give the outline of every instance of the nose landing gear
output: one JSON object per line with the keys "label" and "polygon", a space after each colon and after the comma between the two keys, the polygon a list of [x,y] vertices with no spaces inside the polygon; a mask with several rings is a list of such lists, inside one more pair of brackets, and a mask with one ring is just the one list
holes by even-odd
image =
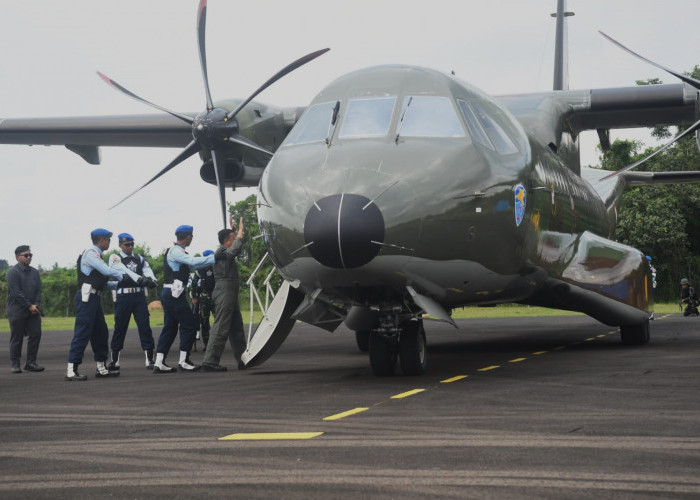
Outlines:
{"label": "nose landing gear", "polygon": [[377,376],[388,376],[394,373],[397,361],[400,360],[401,370],[406,376],[422,375],[425,371],[427,364],[427,355],[425,333],[422,320],[411,320],[402,322],[397,325],[397,321],[392,320],[388,325],[382,324],[377,328],[371,331],[369,338],[369,356],[372,372]]}

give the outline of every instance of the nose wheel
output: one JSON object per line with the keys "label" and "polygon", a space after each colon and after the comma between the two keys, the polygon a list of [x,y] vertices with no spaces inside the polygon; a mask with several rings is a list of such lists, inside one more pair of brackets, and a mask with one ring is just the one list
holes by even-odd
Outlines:
{"label": "nose wheel", "polygon": [[427,364],[427,354],[425,334],[422,321],[408,321],[401,323],[396,331],[390,333],[374,330],[369,336],[369,356],[372,372],[377,376],[388,376],[393,374],[398,360],[400,360],[401,369],[404,374],[410,376],[421,375],[425,372]]}

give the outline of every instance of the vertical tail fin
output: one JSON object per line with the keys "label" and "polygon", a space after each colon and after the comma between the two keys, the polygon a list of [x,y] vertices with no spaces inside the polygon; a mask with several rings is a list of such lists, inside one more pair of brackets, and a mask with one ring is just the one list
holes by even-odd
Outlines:
{"label": "vertical tail fin", "polygon": [[554,67],[553,90],[568,90],[569,86],[568,77],[568,41],[566,17],[574,16],[574,12],[566,12],[566,0],[557,0],[557,10],[556,14],[552,14],[552,17],[556,17],[556,27],[555,50]]}

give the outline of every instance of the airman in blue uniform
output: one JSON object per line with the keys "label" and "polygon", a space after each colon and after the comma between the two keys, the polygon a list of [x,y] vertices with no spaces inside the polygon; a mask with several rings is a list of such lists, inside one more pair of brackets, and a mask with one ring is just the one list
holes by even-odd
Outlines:
{"label": "airman in blue uniform", "polygon": [[177,241],[164,255],[164,282],[161,298],[164,314],[164,325],[158,340],[154,373],[172,373],[178,370],[165,364],[165,359],[180,328],[180,356],[178,366],[180,371],[191,372],[198,371],[201,367],[192,363],[189,358],[189,354],[194,342],[197,328],[197,320],[188,304],[185,290],[190,274],[190,269],[200,269],[213,265],[215,256],[211,255],[204,257],[192,257],[184,250],[191,244],[193,237],[193,227],[188,225],[181,225],[176,229],[175,234]]}
{"label": "airman in blue uniform", "polygon": [[[78,289],[75,296],[76,310],[74,333],[70,348],[65,381],[82,381],[87,380],[87,376],[78,373],[78,366],[81,364],[86,346],[90,342],[96,363],[96,377],[118,376],[118,372],[110,372],[105,365],[108,355],[108,342],[109,334],[100,299],[100,294],[106,289],[115,289],[117,281],[122,280],[125,274],[130,276],[137,282],[141,277],[123,267],[119,269],[109,268],[102,259],[102,253],[109,248],[112,232],[99,227],[91,232],[93,246],[87,249],[78,257],[77,266]],[[111,276],[115,281],[108,281]]]}
{"label": "airman in blue uniform", "polygon": [[149,319],[150,316],[146,300],[146,288],[156,288],[157,280],[150,266],[144,256],[133,252],[134,248],[134,238],[128,233],[122,233],[118,235],[120,253],[109,256],[109,267],[119,269],[123,266],[144,278],[140,281],[135,281],[127,275],[118,283],[115,292],[114,330],[111,342],[111,355],[108,370],[118,372],[120,368],[120,352],[123,348],[125,338],[132,314],[137,325],[141,347],[145,354],[145,364],[147,369],[152,369],[154,365],[154,353],[155,345]]}

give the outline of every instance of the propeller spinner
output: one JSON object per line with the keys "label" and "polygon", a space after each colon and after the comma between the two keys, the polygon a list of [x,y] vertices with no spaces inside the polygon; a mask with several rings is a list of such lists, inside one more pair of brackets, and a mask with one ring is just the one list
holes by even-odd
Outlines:
{"label": "propeller spinner", "polygon": [[228,144],[233,143],[241,147],[261,152],[273,156],[271,152],[252,141],[240,135],[238,123],[235,118],[242,109],[259,94],[284,76],[328,51],[328,48],[310,53],[292,62],[269,79],[232,111],[214,107],[209,87],[206,58],[205,41],[207,0],[200,0],[197,19],[197,35],[200,63],[205,88],[206,110],[195,117],[169,110],[140,97],[100,72],[97,73],[108,85],[131,98],[167,113],[191,125],[193,139],[180,154],[147,182],[114,205],[110,209],[117,206],[188,158],[201,151],[209,151],[213,162],[221,208],[223,226],[226,227],[225,175],[225,158],[224,151]]}

